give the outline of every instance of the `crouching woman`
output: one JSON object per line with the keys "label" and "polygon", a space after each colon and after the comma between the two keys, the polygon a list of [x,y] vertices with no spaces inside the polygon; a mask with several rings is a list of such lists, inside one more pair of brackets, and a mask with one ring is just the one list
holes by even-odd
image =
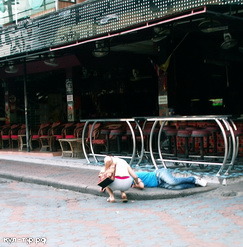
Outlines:
{"label": "crouching woman", "polygon": [[122,202],[126,202],[128,201],[127,196],[125,192],[132,186],[133,182],[133,180],[135,184],[139,184],[141,181],[133,170],[127,162],[123,159],[117,157],[111,156],[107,156],[104,158],[104,162],[105,166],[104,167],[100,172],[101,175],[105,170],[107,170],[111,167],[115,167],[115,180],[109,185],[105,188],[108,194],[109,194],[109,199],[108,197],[107,202],[111,202],[111,203],[115,202],[115,198],[113,190],[114,191],[119,191],[121,192],[121,196]]}

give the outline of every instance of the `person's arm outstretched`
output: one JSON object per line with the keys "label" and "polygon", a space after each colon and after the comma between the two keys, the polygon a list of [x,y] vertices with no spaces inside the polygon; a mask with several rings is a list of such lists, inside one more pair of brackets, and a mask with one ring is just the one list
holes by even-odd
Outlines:
{"label": "person's arm outstretched", "polygon": [[128,165],[128,170],[129,174],[133,177],[134,181],[134,183],[132,187],[135,188],[144,189],[144,184],[140,178],[138,178],[138,177],[131,167],[129,166]]}

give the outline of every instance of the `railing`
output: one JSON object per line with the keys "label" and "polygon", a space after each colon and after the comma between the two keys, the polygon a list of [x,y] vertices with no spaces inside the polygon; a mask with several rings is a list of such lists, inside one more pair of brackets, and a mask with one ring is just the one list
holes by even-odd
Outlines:
{"label": "railing", "polygon": [[[84,155],[88,162],[91,163],[90,157],[92,157],[95,162],[99,162],[97,157],[102,157],[107,154],[95,153],[95,152],[91,141],[90,140],[90,153],[88,153],[86,146],[87,132],[88,126],[92,125],[87,137],[91,140],[93,136],[94,127],[96,123],[120,122],[126,123],[131,132],[132,140],[132,153],[125,155],[118,154],[117,156],[123,158],[130,159],[130,164],[136,163],[136,165],[140,165],[146,154],[149,154],[151,158],[153,166],[158,169],[157,162],[160,162],[166,169],[167,167],[166,162],[183,163],[187,164],[219,166],[220,167],[216,175],[219,176],[225,170],[224,174],[227,175],[230,171],[235,163],[236,158],[238,154],[239,140],[235,135],[235,131],[237,128],[231,116],[219,116],[210,115],[206,116],[183,116],[161,117],[153,117],[114,119],[94,119],[82,120],[85,124],[82,136],[82,144]],[[185,122],[200,122],[204,121],[214,122],[220,129],[223,140],[224,152],[221,154],[204,156],[204,160],[198,160],[197,155],[189,155],[187,159],[179,157],[172,157],[162,152],[161,139],[164,127],[167,123],[180,123]],[[148,150],[145,150],[143,127],[148,122],[153,123],[149,135],[148,146]],[[140,150],[137,150],[137,138],[134,129],[138,129],[140,144]],[[155,127],[159,125],[160,126],[156,136],[155,134]],[[157,149],[156,151],[152,142],[156,140]],[[135,128],[132,125],[133,122],[135,124]],[[156,154],[160,158],[155,158]],[[145,123],[141,126],[141,122]]]}
{"label": "railing", "polygon": [[[133,144],[132,152],[131,156],[125,156],[125,157],[120,155],[119,157],[123,158],[130,159],[130,164],[132,164],[135,158],[136,154],[136,147],[137,147],[135,134],[133,128],[131,124],[132,122],[135,123],[136,127],[139,131],[141,139],[141,150],[139,156],[138,154],[139,161],[138,159],[137,164],[140,164],[142,160],[144,153],[144,142],[143,133],[138,121],[133,118],[124,118],[119,119],[94,119],[82,120],[80,121],[85,122],[85,125],[83,129],[82,138],[82,146],[84,155],[86,159],[90,164],[90,160],[89,158],[91,155],[94,159],[96,163],[97,161],[98,163],[97,156],[106,156],[104,155],[95,153],[94,150],[92,141],[94,127],[96,123],[101,122],[103,123],[120,122],[126,123],[129,128],[131,132],[132,138],[132,146]],[[89,154],[87,153],[86,146],[86,135],[88,128],[88,127],[91,123],[91,127],[90,130],[88,134],[90,149],[91,153]]]}
{"label": "railing", "polygon": [[[238,151],[238,144],[235,137],[234,130],[236,130],[236,126],[230,116],[180,116],[176,117],[149,118],[146,120],[154,122],[151,132],[149,145],[151,158],[154,165],[157,168],[156,162],[154,157],[154,153],[152,149],[152,142],[154,129],[158,122],[162,121],[158,137],[158,149],[160,160],[165,168],[166,166],[165,162],[167,161],[179,163],[198,164],[216,165],[221,167],[216,175],[220,175],[223,170],[228,166],[228,168],[224,174],[228,174],[234,164]],[[201,161],[203,160],[198,161],[190,159],[191,160],[173,159],[168,159],[164,158],[160,148],[161,142],[161,135],[164,125],[168,122],[174,121],[215,121],[219,127],[221,131],[223,137],[224,143],[224,153],[222,162]],[[221,158],[217,156],[218,157],[210,157],[213,158]],[[204,157],[207,158],[207,156]]]}

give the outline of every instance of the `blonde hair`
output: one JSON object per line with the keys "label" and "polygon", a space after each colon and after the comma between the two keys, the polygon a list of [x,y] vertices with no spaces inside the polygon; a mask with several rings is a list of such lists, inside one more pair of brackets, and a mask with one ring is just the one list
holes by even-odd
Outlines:
{"label": "blonde hair", "polygon": [[106,156],[104,159],[104,163],[108,162],[113,161],[112,157],[110,156]]}
{"label": "blonde hair", "polygon": [[104,158],[105,170],[106,170],[110,168],[110,167],[113,163],[113,158],[111,156],[107,156]]}

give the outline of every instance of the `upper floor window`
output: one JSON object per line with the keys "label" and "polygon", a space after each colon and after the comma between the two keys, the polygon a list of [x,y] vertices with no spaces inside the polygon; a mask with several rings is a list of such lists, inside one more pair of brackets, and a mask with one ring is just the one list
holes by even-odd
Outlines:
{"label": "upper floor window", "polygon": [[29,18],[31,16],[41,12],[50,10],[56,7],[56,4],[57,0],[0,0],[0,26],[8,23],[17,22],[17,21],[25,18]]}
{"label": "upper floor window", "polygon": [[61,2],[67,2],[72,3],[76,3],[76,0],[58,0]]}

